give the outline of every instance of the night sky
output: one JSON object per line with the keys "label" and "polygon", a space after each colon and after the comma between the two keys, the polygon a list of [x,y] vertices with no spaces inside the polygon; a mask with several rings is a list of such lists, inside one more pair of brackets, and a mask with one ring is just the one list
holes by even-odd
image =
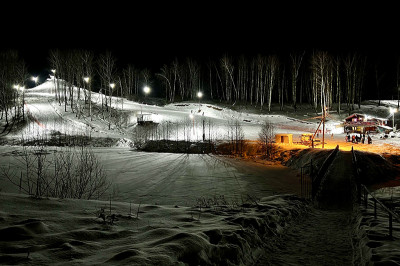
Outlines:
{"label": "night sky", "polygon": [[48,51],[55,48],[66,49],[83,48],[100,53],[108,50],[114,54],[120,67],[130,64],[140,68],[148,68],[154,72],[159,71],[163,64],[169,64],[175,57],[182,58],[190,57],[200,60],[219,57],[226,53],[232,55],[250,55],[277,53],[287,54],[296,50],[310,50],[317,49],[335,52],[360,51],[372,56],[381,55],[388,61],[399,49],[395,17],[388,15],[384,16],[390,7],[382,11],[375,5],[352,8],[329,4],[325,6],[294,6],[290,3],[285,3],[281,6],[263,6],[253,3],[230,6],[197,3],[161,6],[157,3],[151,3],[147,6],[132,5],[134,6],[77,4],[71,2],[66,5],[54,4],[54,8],[35,6],[34,10],[26,8],[18,13],[19,23],[13,23],[14,19],[10,17],[1,17],[2,33],[1,49],[14,48],[20,50],[30,72],[35,75],[48,71]]}

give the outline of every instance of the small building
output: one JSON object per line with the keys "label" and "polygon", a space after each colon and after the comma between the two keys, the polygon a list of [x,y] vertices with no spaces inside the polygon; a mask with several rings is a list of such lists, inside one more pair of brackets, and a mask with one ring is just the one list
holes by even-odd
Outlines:
{"label": "small building", "polygon": [[147,125],[152,124],[154,123],[152,119],[152,114],[142,114],[142,113],[137,115],[137,121],[138,125]]}
{"label": "small building", "polygon": [[276,134],[275,137],[275,142],[278,143],[292,144],[293,142],[293,134]]}
{"label": "small building", "polygon": [[360,133],[364,134],[368,132],[384,132],[388,130],[392,130],[392,128],[388,126],[388,119],[381,118],[369,116],[370,115],[362,114],[355,113],[345,118],[344,125],[344,133]]}

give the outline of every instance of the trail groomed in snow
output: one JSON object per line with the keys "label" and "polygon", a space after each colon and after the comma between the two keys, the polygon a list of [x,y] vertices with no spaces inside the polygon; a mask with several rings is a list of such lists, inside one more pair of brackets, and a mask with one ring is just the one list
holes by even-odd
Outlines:
{"label": "trail groomed in snow", "polygon": [[352,212],[341,210],[323,210],[312,208],[308,216],[294,224],[287,230],[283,236],[267,253],[259,262],[259,265],[357,265],[356,260],[360,257],[354,252],[353,231]]}
{"label": "trail groomed in snow", "polygon": [[356,233],[357,227],[355,222],[353,209],[354,203],[353,167],[351,152],[338,152],[331,164],[322,180],[319,190],[314,202],[315,207],[311,209],[310,214],[291,226],[283,236],[260,261],[260,265],[358,265],[358,261],[361,257],[355,245],[359,242]]}

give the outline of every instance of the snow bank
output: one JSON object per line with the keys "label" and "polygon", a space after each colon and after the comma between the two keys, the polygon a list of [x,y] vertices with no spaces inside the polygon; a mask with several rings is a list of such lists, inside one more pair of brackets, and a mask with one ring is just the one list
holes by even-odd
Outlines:
{"label": "snow bank", "polygon": [[361,214],[359,217],[359,223],[360,231],[364,232],[363,239],[363,246],[365,251],[366,257],[368,257],[371,263],[375,265],[400,265],[400,225],[397,221],[393,220],[393,234],[392,239],[389,235],[389,231],[388,224],[389,222],[387,214],[378,207],[377,218],[374,217],[374,206],[371,197],[368,204],[368,208],[361,207]]}
{"label": "snow bank", "polygon": [[106,224],[95,215],[100,208],[104,208],[106,213],[109,213],[109,202],[77,200],[43,199],[34,199],[24,196],[0,193],[0,251],[0,264],[23,264],[44,265],[75,264],[96,265],[104,263],[115,265],[175,265],[183,263],[193,265],[217,264],[240,265],[253,264],[262,254],[266,244],[273,241],[290,224],[300,217],[308,208],[307,203],[297,197],[289,195],[274,196],[255,201],[249,201],[239,205],[233,203],[202,205],[191,207],[144,205],[132,204],[121,202],[112,202],[111,211],[117,218],[113,225]]}

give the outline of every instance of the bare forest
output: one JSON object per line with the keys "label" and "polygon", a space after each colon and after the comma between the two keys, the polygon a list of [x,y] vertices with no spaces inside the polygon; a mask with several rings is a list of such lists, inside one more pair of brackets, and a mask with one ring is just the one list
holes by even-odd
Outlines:
{"label": "bare forest", "polygon": [[[54,97],[59,104],[64,106],[65,112],[72,111],[79,118],[84,111],[92,117],[92,107],[91,92],[101,93],[101,117],[109,122],[110,126],[116,119],[112,109],[118,104],[123,107],[123,98],[144,101],[144,96],[142,90],[143,86],[158,86],[158,91],[152,93],[151,97],[164,98],[164,103],[197,100],[197,91],[203,91],[206,100],[233,105],[237,104],[253,106],[270,113],[272,104],[283,110],[289,106],[295,111],[299,105],[307,104],[317,112],[322,111],[322,105],[340,114],[342,106],[351,111],[360,106],[361,102],[372,97],[379,101],[384,98],[399,98],[398,88],[400,72],[399,63],[394,63],[392,76],[385,72],[379,58],[371,58],[357,52],[341,54],[324,51],[301,52],[291,52],[281,55],[276,54],[249,56],[236,56],[224,55],[219,58],[210,58],[202,61],[191,58],[177,59],[165,63],[156,74],[148,69],[140,69],[132,65],[120,66],[116,57],[110,51],[98,55],[89,50],[56,50],[49,51],[48,60],[50,66],[49,75],[54,77],[55,86]],[[0,54],[0,100],[1,118],[5,117],[7,126],[13,118],[22,118],[24,86],[29,82],[27,67],[16,51],[7,51]],[[122,97],[118,102],[113,102],[112,96]]]}

